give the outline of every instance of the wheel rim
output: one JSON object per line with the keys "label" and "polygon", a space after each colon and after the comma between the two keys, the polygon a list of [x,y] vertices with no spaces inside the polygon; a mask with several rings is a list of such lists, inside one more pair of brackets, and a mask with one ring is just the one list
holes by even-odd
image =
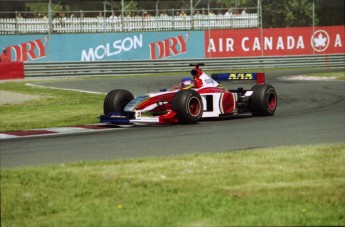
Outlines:
{"label": "wheel rim", "polygon": [[192,98],[189,100],[188,107],[189,111],[191,115],[195,117],[198,116],[201,110],[201,106],[200,101],[196,98]]}
{"label": "wheel rim", "polygon": [[268,96],[268,107],[270,110],[274,110],[275,109],[277,104],[277,100],[276,96],[274,92],[270,92]]}

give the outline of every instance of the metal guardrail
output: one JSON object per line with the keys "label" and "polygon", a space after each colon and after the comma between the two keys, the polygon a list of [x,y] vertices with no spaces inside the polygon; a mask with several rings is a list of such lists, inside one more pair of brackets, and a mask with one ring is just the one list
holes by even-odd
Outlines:
{"label": "metal guardrail", "polygon": [[104,76],[115,75],[134,74],[147,73],[170,72],[184,72],[190,69],[189,63],[193,62],[201,62],[205,63],[204,70],[222,70],[278,68],[311,68],[320,67],[341,68],[345,68],[345,54],[340,54],[338,55],[325,55],[278,57],[259,57],[212,59],[197,59],[175,60],[138,61],[107,61],[85,62],[66,62],[44,63],[25,63],[24,65],[25,77],[67,76]]}

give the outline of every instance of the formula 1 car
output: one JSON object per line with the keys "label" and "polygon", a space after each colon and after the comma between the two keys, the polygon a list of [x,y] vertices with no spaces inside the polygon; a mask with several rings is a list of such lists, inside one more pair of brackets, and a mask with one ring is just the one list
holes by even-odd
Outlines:
{"label": "formula 1 car", "polygon": [[[265,73],[224,73],[212,74],[210,77],[199,68],[203,63],[189,65],[194,67],[191,73],[195,76],[199,71],[199,77],[204,79],[201,86],[190,86],[186,88],[179,87],[178,89],[172,90],[163,89],[159,92],[142,95],[134,97],[132,93],[126,90],[120,89],[116,89],[111,91],[106,95],[103,108],[105,114],[100,116],[100,122],[118,124],[147,123],[171,123],[194,124],[203,118],[216,118],[247,113],[251,113],[254,116],[270,116],[274,114],[277,107],[277,94],[275,88],[271,85],[265,84]],[[255,80],[256,84],[249,91],[242,88],[235,90],[226,90],[216,81],[231,81],[234,80]],[[196,78],[194,76],[194,83]]]}

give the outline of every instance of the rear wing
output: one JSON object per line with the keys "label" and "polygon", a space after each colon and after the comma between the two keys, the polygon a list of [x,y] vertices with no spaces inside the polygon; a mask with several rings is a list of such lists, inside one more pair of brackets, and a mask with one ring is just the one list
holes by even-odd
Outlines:
{"label": "rear wing", "polygon": [[265,84],[265,73],[216,73],[218,74],[213,74],[211,75],[212,79],[213,79],[217,81],[224,81],[241,80],[256,80],[256,84],[260,85],[261,84]]}

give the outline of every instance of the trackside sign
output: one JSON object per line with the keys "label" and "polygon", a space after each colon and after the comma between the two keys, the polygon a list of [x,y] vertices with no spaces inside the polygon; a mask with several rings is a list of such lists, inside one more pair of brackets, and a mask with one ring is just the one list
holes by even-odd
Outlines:
{"label": "trackside sign", "polygon": [[136,32],[91,33],[77,34],[5,35],[0,35],[0,50],[6,49],[7,58],[14,62],[72,62],[112,61],[147,60],[168,60],[191,59],[244,57],[277,56],[319,55],[336,54],[345,54],[345,26],[328,26],[323,27],[276,28],[264,29],[240,29],[193,31]]}
{"label": "trackside sign", "polygon": [[6,50],[6,51],[8,59],[11,59],[11,61],[16,62],[26,62],[30,60],[33,61],[40,59],[43,59],[47,57],[46,48],[47,50],[47,43],[49,42],[49,38],[47,37],[38,37],[40,38],[35,37],[35,38],[23,41],[15,44],[16,45],[10,45],[2,48]]}
{"label": "trackside sign", "polygon": [[111,58],[113,56],[119,55],[123,53],[124,52],[132,51],[142,47],[143,45],[143,41],[142,34],[138,35],[135,35],[126,37],[123,39],[112,40],[111,42],[101,43],[95,47],[91,47],[87,49],[83,49],[81,52],[81,61],[91,61],[107,59]]}
{"label": "trackside sign", "polygon": [[263,29],[264,30],[256,29],[228,30],[213,30],[209,32],[205,32],[205,57],[210,58],[235,57],[248,56],[273,56],[296,55],[325,54],[345,53],[344,49],[345,43],[345,31],[344,26],[333,26],[329,27],[321,27],[289,28]]}

